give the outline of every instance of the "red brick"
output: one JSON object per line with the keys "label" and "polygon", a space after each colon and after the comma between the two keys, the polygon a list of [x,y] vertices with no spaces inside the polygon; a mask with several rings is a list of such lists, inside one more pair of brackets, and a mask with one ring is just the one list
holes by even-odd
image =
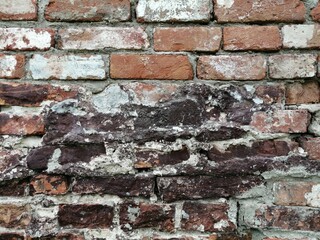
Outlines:
{"label": "red brick", "polygon": [[23,55],[8,55],[0,54],[0,78],[12,79],[16,79],[21,78],[24,76],[25,69],[24,71],[25,63],[25,56]]}
{"label": "red brick", "polygon": [[30,191],[31,195],[36,194],[59,195],[67,193],[68,189],[68,180],[65,176],[57,175],[49,175],[41,174],[32,178],[30,184]]}
{"label": "red brick", "polygon": [[39,115],[22,116],[16,115],[12,116],[5,113],[0,113],[0,134],[5,135],[43,135],[45,130],[44,127],[43,116]]}
{"label": "red brick", "polygon": [[47,50],[54,45],[54,36],[55,32],[53,29],[35,28],[0,28],[0,50]]}
{"label": "red brick", "polygon": [[274,133],[303,133],[307,132],[307,130],[310,120],[310,115],[307,110],[278,110],[272,113],[261,112],[257,112],[252,116],[251,126],[257,130],[261,132]]}
{"label": "red brick", "polygon": [[54,55],[48,54],[42,55],[38,54],[34,54],[32,58],[29,61],[29,70],[30,74],[33,79],[48,79],[69,80],[73,79],[75,80],[82,79],[86,79],[97,80],[106,78],[106,65],[104,60],[101,55],[95,55],[83,54],[77,55],[67,54],[69,55],[55,54]]}
{"label": "red brick", "polygon": [[281,55],[274,55],[269,57],[269,72],[270,78],[277,79],[289,79],[310,78],[316,76],[316,62],[317,56],[313,54],[285,54]]}
{"label": "red brick", "polygon": [[286,92],[286,104],[299,104],[316,103],[320,102],[320,90],[319,83],[316,81],[310,81],[312,82],[299,83],[295,83],[287,85]]}
{"label": "red brick", "polygon": [[9,204],[2,204],[4,205],[0,205],[0,225],[1,227],[12,228],[22,228],[22,229],[26,228],[29,224],[31,220],[30,210],[29,206],[20,206]]}
{"label": "red brick", "polygon": [[284,85],[280,84],[276,84],[278,85],[261,85],[256,87],[255,94],[261,99],[262,99],[265,104],[272,104],[281,103],[285,95],[285,89]]}
{"label": "red brick", "polygon": [[143,228],[151,228],[169,232],[173,231],[174,227],[174,218],[175,210],[173,205],[164,204],[160,204],[140,203],[138,204],[127,202],[120,206],[120,224],[124,230],[129,230]]}
{"label": "red brick", "polygon": [[110,61],[110,74],[111,78],[118,79],[142,79],[177,80],[191,80],[193,77],[193,72],[191,64],[187,56],[181,55],[154,55],[126,54],[112,54]]}
{"label": "red brick", "polygon": [[48,5],[45,11],[45,18],[49,21],[104,21],[104,20],[112,22],[125,21],[130,19],[130,0],[96,0],[92,1],[84,0],[50,0]]}
{"label": "red brick", "polygon": [[276,182],[278,183],[274,183],[273,190],[274,188],[274,200],[275,204],[289,206],[287,205],[301,206],[305,206],[307,205],[307,201],[306,194],[311,192],[313,184],[315,183],[309,182]]}
{"label": "red brick", "polygon": [[314,160],[320,160],[320,138],[306,138],[306,139],[302,141],[302,146],[304,149],[308,154],[309,159]]}
{"label": "red brick", "polygon": [[313,20],[319,22],[320,22],[320,3],[318,3],[318,4],[313,10],[312,8],[311,15]]}
{"label": "red brick", "polygon": [[318,24],[307,24],[305,25],[286,25],[282,27],[283,43],[283,47],[285,48],[300,49],[319,49],[320,47],[320,25]]}
{"label": "red brick", "polygon": [[59,205],[58,217],[58,221],[61,227],[65,227],[70,226],[74,228],[109,228],[112,224],[114,213],[114,208],[106,205],[67,205],[61,204],[63,205]]}
{"label": "red brick", "polygon": [[228,213],[229,207],[227,204],[212,204],[208,203],[188,202],[183,203],[181,227],[184,230],[191,231],[214,232],[233,231],[237,228],[234,222],[237,219],[229,219]]}
{"label": "red brick", "polygon": [[12,83],[0,83],[0,105],[4,105],[8,106],[12,105],[17,106],[40,106],[43,102],[48,100],[51,101],[60,101],[71,98],[76,98],[79,92],[74,88],[65,89],[61,87],[49,85],[50,84],[42,85],[28,84]]}
{"label": "red brick", "polygon": [[302,1],[298,0],[286,0],[282,1],[274,0],[264,1],[266,0],[252,1],[235,0],[233,1],[224,1],[214,0],[214,13],[216,17],[218,22],[304,22],[305,19],[306,9]]}
{"label": "red brick", "polygon": [[0,15],[0,20],[7,20],[11,21],[18,20],[36,20],[37,18],[37,1],[35,0],[2,0],[1,2]]}
{"label": "red brick", "polygon": [[265,78],[266,74],[266,61],[263,56],[255,55],[246,55],[240,56],[228,55],[220,56],[200,56],[198,61],[197,68],[197,74],[200,79],[217,80],[261,80]]}
{"label": "red brick", "polygon": [[143,49],[149,46],[148,36],[145,31],[141,28],[131,27],[92,27],[90,28],[68,28],[59,30],[59,41],[58,45],[60,49],[67,49],[78,50],[82,49],[91,50],[98,50],[107,48],[120,49]]}
{"label": "red brick", "polygon": [[154,34],[154,49],[157,51],[194,51],[215,52],[219,50],[222,36],[221,28],[215,27],[179,27],[177,28],[156,28]]}
{"label": "red brick", "polygon": [[210,0],[196,0],[198,1],[190,0],[179,1],[155,0],[139,0],[136,10],[138,22],[210,22],[211,12]]}
{"label": "red brick", "polygon": [[243,26],[239,27],[225,27],[223,30],[224,50],[236,51],[241,50],[267,51],[274,50],[279,50],[282,45],[282,41],[280,33],[279,28],[275,26]]}

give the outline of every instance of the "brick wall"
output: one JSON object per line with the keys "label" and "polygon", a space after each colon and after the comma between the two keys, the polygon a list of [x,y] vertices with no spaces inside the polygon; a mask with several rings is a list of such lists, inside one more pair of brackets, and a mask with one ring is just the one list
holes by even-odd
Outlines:
{"label": "brick wall", "polygon": [[0,0],[0,240],[90,240],[94,239],[125,240],[320,240],[320,56],[320,3],[315,0],[100,0]]}

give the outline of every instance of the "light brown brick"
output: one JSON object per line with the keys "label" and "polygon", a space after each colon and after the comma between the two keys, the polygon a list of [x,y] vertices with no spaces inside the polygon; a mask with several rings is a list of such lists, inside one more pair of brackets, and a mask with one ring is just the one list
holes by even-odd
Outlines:
{"label": "light brown brick", "polygon": [[2,204],[4,205],[0,205],[0,225],[1,227],[14,228],[22,228],[22,229],[26,228],[29,224],[31,220],[30,210],[28,206],[19,206],[11,204]]}
{"label": "light brown brick", "polygon": [[287,85],[286,92],[286,104],[299,104],[316,103],[320,102],[320,90],[319,83],[316,81],[310,81],[312,82],[300,83],[295,83]]}
{"label": "light brown brick", "polygon": [[178,27],[176,28],[156,28],[154,34],[154,49],[157,51],[197,51],[214,52],[219,50],[222,36],[221,28],[215,27]]}
{"label": "light brown brick", "polygon": [[174,80],[191,80],[193,77],[193,72],[191,64],[187,56],[181,55],[150,55],[128,54],[112,54],[110,60],[110,74],[111,78],[118,79],[151,79]]}
{"label": "light brown brick", "polygon": [[225,50],[235,51],[242,50],[267,51],[278,50],[281,48],[282,43],[279,28],[275,26],[242,26],[240,27],[226,27],[223,29],[224,47]]}

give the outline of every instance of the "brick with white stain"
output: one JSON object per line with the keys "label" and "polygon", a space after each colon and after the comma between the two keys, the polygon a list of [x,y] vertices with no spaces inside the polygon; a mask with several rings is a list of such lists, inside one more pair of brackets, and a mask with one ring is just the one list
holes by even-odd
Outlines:
{"label": "brick with white stain", "polygon": [[225,55],[223,56],[200,56],[198,61],[197,70],[198,76],[200,79],[217,80],[260,80],[265,78],[266,74],[266,61],[264,57],[259,55],[247,55],[239,56]]}
{"label": "brick with white stain", "polygon": [[303,24],[305,25],[287,25],[282,28],[283,42],[283,47],[288,48],[292,48],[296,49],[303,48],[319,48],[320,46],[320,24],[313,24],[309,25]]}
{"label": "brick with white stain", "polygon": [[70,49],[74,50],[78,49],[95,50],[107,48],[122,49],[143,49],[149,46],[148,36],[145,31],[141,28],[131,27],[96,27],[92,28],[71,28],[63,29],[59,30],[59,38],[60,36],[59,47],[61,49]]}
{"label": "brick with white stain", "polygon": [[1,0],[0,3],[1,7],[0,8],[0,20],[36,20],[37,18],[37,7],[36,0]]}
{"label": "brick with white stain", "polygon": [[316,62],[317,56],[313,54],[284,54],[282,55],[274,55],[269,58],[269,73],[271,78],[276,79],[287,79],[306,78],[310,78],[316,76]]}
{"label": "brick with white stain", "polygon": [[7,78],[9,79],[22,78],[24,74],[25,59],[24,55],[8,55],[0,54],[0,78]]}
{"label": "brick with white stain", "polygon": [[24,28],[0,28],[0,49],[3,50],[46,50],[53,46],[54,42],[54,30],[50,29],[25,28]]}
{"label": "brick with white stain", "polygon": [[201,22],[210,22],[211,13],[210,0],[196,0],[198,1],[190,0],[177,0],[173,1],[161,0],[139,0],[136,11],[137,13],[137,20],[140,22],[190,22],[194,21]]}
{"label": "brick with white stain", "polygon": [[102,55],[45,55],[36,54],[29,60],[29,70],[30,74],[33,79],[60,79],[64,80],[69,79],[105,79],[106,75],[106,66]]}

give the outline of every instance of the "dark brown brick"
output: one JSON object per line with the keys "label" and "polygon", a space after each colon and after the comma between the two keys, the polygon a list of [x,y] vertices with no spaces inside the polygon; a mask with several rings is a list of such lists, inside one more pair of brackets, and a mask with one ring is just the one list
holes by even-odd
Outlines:
{"label": "dark brown brick", "polygon": [[59,205],[58,217],[58,221],[61,226],[65,227],[69,226],[75,228],[107,228],[111,227],[114,214],[114,208],[106,205]]}
{"label": "dark brown brick", "polygon": [[0,182],[0,196],[24,196],[26,193],[26,189],[29,181],[27,180],[29,179],[21,179],[23,180],[18,179],[14,179],[12,180],[11,180]]}

